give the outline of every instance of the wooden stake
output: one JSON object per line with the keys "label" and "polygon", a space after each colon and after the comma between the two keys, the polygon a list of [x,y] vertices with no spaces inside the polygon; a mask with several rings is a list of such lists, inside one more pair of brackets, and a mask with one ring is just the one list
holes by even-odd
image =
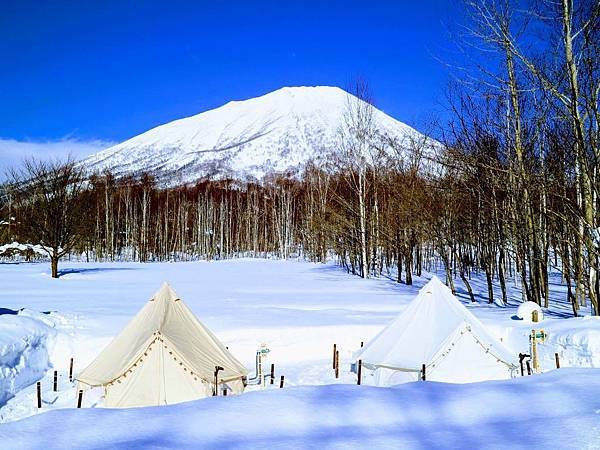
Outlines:
{"label": "wooden stake", "polygon": [[424,364],[422,364],[422,368],[421,372],[422,376],[422,381],[426,381],[426,365]]}
{"label": "wooden stake", "polygon": [[58,371],[56,370],[54,371],[53,386],[53,391],[56,392],[57,392],[57,387],[58,375]]}
{"label": "wooden stake", "polygon": [[339,378],[339,351],[336,350],[335,359],[335,377],[336,379]]}
{"label": "wooden stake", "polygon": [[560,364],[559,355],[558,353],[555,353],[555,357],[556,367],[558,369],[560,368]]}
{"label": "wooden stake", "polygon": [[38,381],[37,384],[37,407],[39,410],[42,406],[41,387],[41,382]]}
{"label": "wooden stake", "polygon": [[358,369],[357,385],[361,385],[362,371],[362,360],[358,360]]}
{"label": "wooden stake", "polygon": [[336,354],[337,348],[336,344],[333,344],[333,360],[332,367],[335,371],[336,365]]}
{"label": "wooden stake", "polygon": [[280,382],[280,388],[283,388],[284,386],[284,375],[281,375]]}
{"label": "wooden stake", "polygon": [[78,394],[77,407],[77,408],[81,408],[82,404],[83,390],[79,390]]}
{"label": "wooden stake", "polygon": [[272,385],[274,384],[275,372],[275,366],[273,362],[271,365],[271,371],[270,378],[271,376],[270,383]]}
{"label": "wooden stake", "polygon": [[69,378],[70,383],[71,382],[73,381],[73,376],[72,378],[73,372],[73,358],[70,358]]}

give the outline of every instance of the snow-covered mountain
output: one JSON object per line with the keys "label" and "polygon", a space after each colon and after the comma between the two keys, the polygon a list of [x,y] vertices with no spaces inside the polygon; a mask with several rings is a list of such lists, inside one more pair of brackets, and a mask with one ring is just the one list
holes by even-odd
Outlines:
{"label": "snow-covered mountain", "polygon": [[[314,87],[285,87],[262,96],[242,101],[232,101],[220,107],[197,115],[167,123],[89,157],[83,162],[90,171],[101,171],[107,169],[117,175],[138,174],[145,171],[154,174],[163,184],[170,185],[193,182],[201,178],[261,179],[267,173],[295,171],[311,160],[322,161],[339,147],[339,132],[348,103],[350,94],[337,87],[318,86]],[[385,134],[399,138],[423,136],[412,128],[376,109],[372,115],[378,129]]]}

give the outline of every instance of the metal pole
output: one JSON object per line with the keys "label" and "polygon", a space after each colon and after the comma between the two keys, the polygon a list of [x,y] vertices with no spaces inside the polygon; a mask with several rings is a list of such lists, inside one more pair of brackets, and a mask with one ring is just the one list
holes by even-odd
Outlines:
{"label": "metal pole", "polygon": [[362,360],[358,360],[358,370],[357,385],[361,385],[362,371]]}
{"label": "metal pole", "polygon": [[224,370],[224,368],[220,366],[215,366],[214,377],[214,381],[213,396],[217,396],[218,394],[218,375],[219,371]]}
{"label": "metal pole", "polygon": [[39,410],[42,406],[41,389],[41,382],[38,381],[37,384],[37,407]]}
{"label": "metal pole", "polygon": [[524,368],[523,361],[525,357],[525,354],[519,353],[519,359],[521,374],[521,376],[524,376]]}

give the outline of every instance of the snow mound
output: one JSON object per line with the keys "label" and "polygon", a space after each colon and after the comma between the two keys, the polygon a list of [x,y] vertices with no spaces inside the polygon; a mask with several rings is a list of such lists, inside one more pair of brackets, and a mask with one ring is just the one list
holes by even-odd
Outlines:
{"label": "snow mound", "polygon": [[519,319],[526,321],[524,322],[533,323],[533,315],[534,311],[537,311],[538,317],[538,322],[543,320],[543,312],[540,306],[536,302],[528,301],[523,303],[518,307],[516,315]]}
{"label": "snow mound", "polygon": [[[35,245],[31,244],[22,244],[15,241],[11,243],[0,246],[0,256],[5,254],[9,255],[13,253],[22,253],[31,252],[38,255],[44,256],[48,256],[52,251],[52,249],[38,244]],[[59,252],[61,252],[63,248],[58,248]]]}
{"label": "snow mound", "polygon": [[600,369],[561,369],[542,375],[509,380],[458,385],[432,382],[413,382],[393,388],[380,388],[350,385],[334,385],[276,389],[233,397],[215,397],[171,406],[127,409],[74,409],[54,411],[0,426],[0,443],[14,450],[44,449],[173,448],[366,448],[511,448],[591,448],[599,442],[600,386]]}
{"label": "snow mound", "polygon": [[55,330],[49,326],[47,322],[34,317],[36,313],[23,311],[16,315],[10,314],[0,315],[0,407],[4,404],[20,390],[42,378],[47,370],[51,367],[49,349],[56,334]]}
{"label": "snow mound", "polygon": [[554,359],[554,353],[559,353],[561,367],[583,367],[600,368],[600,316],[586,316],[581,318],[572,318],[568,320],[554,321],[550,323],[546,322],[544,328],[547,334],[546,343],[537,346],[542,363],[546,362],[545,367],[553,367]]}

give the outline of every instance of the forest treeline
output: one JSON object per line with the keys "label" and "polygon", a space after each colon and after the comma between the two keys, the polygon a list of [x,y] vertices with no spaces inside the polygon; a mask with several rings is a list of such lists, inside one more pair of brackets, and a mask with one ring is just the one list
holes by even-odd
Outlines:
{"label": "forest treeline", "polygon": [[[448,89],[448,103],[452,113],[450,122],[431,129],[437,140],[417,135],[391,138],[376,127],[367,83],[356,81],[343,118],[337,147],[332,150],[327,165],[310,164],[294,177],[273,175],[257,182],[233,180],[200,181],[192,186],[162,188],[150,174],[117,178],[107,172],[87,177],[84,169],[72,161],[65,164],[32,162],[13,172],[1,198],[2,217],[9,218],[0,229],[0,240],[39,243],[48,247],[55,275],[58,259],[69,252],[89,259],[151,261],[269,255],[285,258],[295,255],[319,262],[333,256],[349,271],[359,276],[390,276],[408,284],[437,258],[444,263],[447,284],[454,290],[454,279],[460,278],[475,301],[469,282],[473,270],[484,274],[488,283],[488,302],[507,302],[507,284],[514,279],[522,285],[523,299],[549,306],[549,272],[560,271],[574,314],[589,301],[598,315],[600,226],[599,204],[600,72],[600,3],[564,1],[535,3],[530,10],[513,9],[507,1],[465,1],[468,23],[461,41],[467,55],[485,49],[486,61]],[[498,281],[500,293],[492,288]]]}

